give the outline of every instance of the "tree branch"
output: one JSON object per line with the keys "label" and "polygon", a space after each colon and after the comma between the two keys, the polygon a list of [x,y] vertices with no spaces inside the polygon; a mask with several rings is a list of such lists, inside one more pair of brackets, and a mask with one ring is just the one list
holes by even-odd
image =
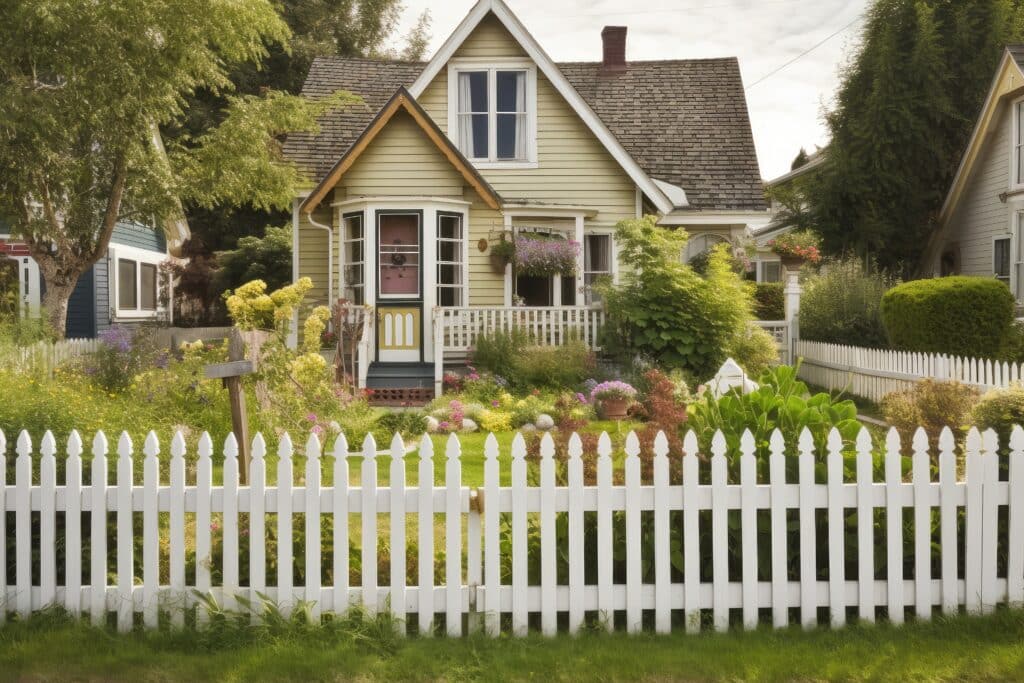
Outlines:
{"label": "tree branch", "polygon": [[107,205],[100,233],[93,247],[93,251],[86,259],[85,268],[94,265],[105,253],[118,219],[127,177],[127,160],[124,150],[118,152],[115,159],[111,189],[108,196]]}

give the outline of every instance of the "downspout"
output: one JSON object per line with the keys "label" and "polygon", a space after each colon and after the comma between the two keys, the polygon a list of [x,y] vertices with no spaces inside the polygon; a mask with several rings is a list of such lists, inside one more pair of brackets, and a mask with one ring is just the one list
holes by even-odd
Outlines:
{"label": "downspout", "polygon": [[[306,214],[309,222],[312,226],[326,231],[328,238],[328,247],[327,251],[328,261],[328,272],[327,303],[328,307],[332,307],[334,303],[333,294],[333,227],[319,223],[313,218],[312,211]],[[299,257],[296,253],[295,258]]]}

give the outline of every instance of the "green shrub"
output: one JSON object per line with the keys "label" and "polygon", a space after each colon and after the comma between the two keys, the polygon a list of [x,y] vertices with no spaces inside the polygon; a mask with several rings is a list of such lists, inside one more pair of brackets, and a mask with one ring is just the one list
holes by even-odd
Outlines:
{"label": "green shrub", "polygon": [[512,385],[520,389],[543,388],[551,388],[558,389],[578,386],[591,375],[596,365],[594,353],[581,341],[569,341],[560,346],[533,346],[524,348],[514,360],[512,374],[508,378]]}
{"label": "green shrub", "polygon": [[[721,430],[726,439],[730,461],[738,462],[740,440],[745,430],[749,429],[754,437],[759,470],[762,475],[767,475],[770,436],[776,428],[782,432],[788,454],[796,454],[799,437],[805,427],[811,431],[818,460],[824,463],[828,434],[833,427],[837,428],[847,446],[852,444],[860,429],[856,406],[851,400],[838,400],[826,393],[810,395],[805,384],[797,380],[797,369],[789,366],[778,366],[759,376],[759,389],[745,395],[735,390],[717,399],[708,391],[691,406],[688,426],[696,432],[702,453],[708,453],[715,430]],[[787,467],[795,468],[796,458],[787,459]]]}
{"label": "green shrub", "polygon": [[393,436],[397,433],[405,437],[413,437],[422,435],[426,430],[426,416],[424,412],[419,410],[396,410],[386,412],[380,416],[376,423],[375,436],[379,444],[389,444]]}
{"label": "green shrub", "polygon": [[758,376],[779,362],[779,352],[778,345],[774,337],[762,328],[751,323],[744,332],[736,335],[728,348],[729,355],[751,376]]}
{"label": "green shrub", "polygon": [[882,299],[881,314],[890,344],[896,349],[920,352],[991,358],[998,353],[1012,325],[1015,305],[1014,298],[1006,285],[993,278],[954,276],[950,277],[912,281],[897,286],[887,292]]}
{"label": "green shrub", "polygon": [[602,288],[609,314],[603,338],[607,350],[626,356],[646,355],[663,367],[688,370],[700,378],[710,377],[727,357],[727,350],[735,335],[745,331],[747,322],[752,319],[753,302],[749,288],[730,267],[731,254],[728,245],[718,246],[710,256],[706,276],[702,277],[679,259],[687,239],[685,232],[667,230],[657,226],[653,217],[642,218],[618,223],[616,236],[624,271],[621,285]]}
{"label": "green shrub", "polygon": [[998,359],[1013,363],[1024,363],[1024,323],[1015,321],[1010,327],[1003,339],[1001,345],[998,355]]}
{"label": "green shrub", "polygon": [[937,440],[944,427],[958,430],[968,423],[972,409],[978,401],[979,392],[974,388],[956,381],[937,381],[928,379],[915,384],[912,389],[891,393],[883,398],[881,406],[885,420],[899,431],[903,443],[909,447],[914,434],[919,426],[924,428],[933,446],[937,444]]}
{"label": "green shrub", "polygon": [[780,321],[785,319],[785,309],[784,286],[783,282],[767,282],[765,283],[757,283],[754,290],[754,315],[758,320],[771,321]]}
{"label": "green shrub", "polygon": [[478,336],[472,354],[473,363],[479,368],[490,372],[506,380],[511,379],[516,359],[522,355],[524,349],[530,342],[529,334],[524,329],[514,328],[507,332],[498,330]]}
{"label": "green shrub", "polygon": [[897,281],[889,275],[879,272],[872,267],[866,268],[858,258],[847,258],[829,262],[821,274],[809,278],[804,282],[800,310],[800,337],[807,340],[876,348],[886,346],[887,339],[879,311],[882,297]]}
{"label": "green shrub", "polygon": [[974,408],[971,414],[971,422],[981,430],[993,429],[998,433],[1000,448],[1005,452],[1013,426],[1018,425],[1024,426],[1024,387],[1017,384],[1005,389],[994,390],[985,394]]}

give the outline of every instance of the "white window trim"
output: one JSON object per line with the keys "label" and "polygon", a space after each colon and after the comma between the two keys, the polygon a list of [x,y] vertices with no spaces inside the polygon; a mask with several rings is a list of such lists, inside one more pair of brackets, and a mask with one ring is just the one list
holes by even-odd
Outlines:
{"label": "white window trim", "polygon": [[[456,289],[460,290],[461,303],[456,306],[447,306],[443,308],[464,308],[469,306],[469,272],[468,213],[464,211],[438,209],[434,211],[435,221],[434,235],[435,247],[434,278],[435,302],[437,307],[442,307],[437,296],[441,288]],[[441,263],[437,245],[442,241],[457,243],[460,253],[460,259],[459,263],[449,262],[443,262],[449,265],[458,265],[461,272],[461,283],[457,285],[441,285],[439,281],[439,267]],[[455,240],[440,237],[440,220],[443,214],[449,216],[458,216],[460,220],[461,239]]]}
{"label": "white window trim", "polygon": [[[465,71],[488,71],[488,150],[491,157],[487,159],[473,158],[463,152],[476,169],[531,169],[538,168],[537,144],[537,84],[536,65],[529,60],[511,59],[507,60],[493,59],[480,60],[468,59],[454,60],[448,64],[448,136],[457,149],[458,113],[458,73]],[[495,72],[501,70],[526,70],[527,160],[497,160],[494,156],[497,150],[496,101],[496,79]]]}
{"label": "white window trim", "polygon": [[1011,123],[1010,158],[1009,191],[1024,190],[1024,178],[1018,178],[1018,154],[1024,154],[1024,145],[1018,147],[1019,133],[1019,123],[1018,108],[1024,105],[1024,97],[1020,97],[1012,101],[1010,109]]}
{"label": "white window trim", "polygon": [[781,259],[777,258],[762,258],[758,257],[754,259],[755,267],[755,280],[757,283],[774,282],[782,282],[782,273],[780,269],[780,280],[776,281],[769,281],[765,280],[764,269],[764,265],[771,263],[779,264],[781,270]]}
{"label": "white window trim", "polygon": [[992,277],[999,279],[996,263],[996,259],[995,246],[997,242],[1004,241],[1009,242],[1010,255],[1009,268],[1007,283],[1011,288],[1013,283],[1014,257],[1013,251],[1014,243],[1012,234],[1005,234],[993,236],[991,241],[992,247],[991,252],[991,269]]}
{"label": "white window trim", "polygon": [[[584,232],[584,241],[587,236],[593,235],[608,236],[610,240],[609,264],[612,283],[617,285],[619,282],[619,245],[615,238],[615,229],[587,228]],[[586,303],[587,295],[585,280],[585,254],[586,246],[585,243],[581,245],[581,253],[584,265],[581,271],[581,278],[583,281],[582,291],[579,295],[583,297],[583,302],[578,302],[577,305],[594,305]]]}
{"label": "white window trim", "polygon": [[[110,304],[110,308],[113,313],[112,319],[116,321],[123,320],[144,320],[157,318],[165,312],[160,300],[162,283],[159,268],[160,264],[168,260],[168,256],[162,253],[119,244],[110,246],[108,250],[108,281]],[[123,259],[133,261],[139,264],[149,264],[157,267],[156,284],[157,288],[156,297],[156,309],[151,311],[138,308],[132,309],[122,308],[120,304],[120,276],[118,262]],[[141,268],[136,267],[137,305],[141,307]]]}
{"label": "white window trim", "polygon": [[1000,235],[993,238],[992,255],[992,270],[994,275],[995,270],[994,257],[994,239],[1010,237],[1010,278],[1009,285],[1014,296],[1017,301],[1024,300],[1022,289],[1024,284],[1018,276],[1018,271],[1024,271],[1024,258],[1018,260],[1018,256],[1024,247],[1024,205],[1011,201],[1010,221],[1007,235]]}

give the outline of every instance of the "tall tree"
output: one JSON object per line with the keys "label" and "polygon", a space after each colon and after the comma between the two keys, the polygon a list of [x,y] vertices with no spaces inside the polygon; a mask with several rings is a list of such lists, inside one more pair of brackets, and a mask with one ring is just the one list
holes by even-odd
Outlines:
{"label": "tall tree", "polygon": [[278,92],[228,97],[220,125],[208,129],[187,144],[173,144],[166,154],[159,143],[159,128],[181,121],[188,96],[200,89],[226,94],[230,89],[229,67],[264,58],[270,45],[284,45],[290,33],[270,0],[211,2],[207,0],[38,0],[34,2],[6,2],[0,5],[0,136],[0,213],[10,216],[12,232],[26,241],[47,286],[43,303],[55,331],[64,331],[69,298],[80,276],[104,255],[117,220],[151,221],[177,212],[179,199],[203,206],[246,203],[265,210],[289,203],[298,179],[296,168],[283,162],[275,137],[288,130],[312,130],[318,114],[339,101],[337,97],[314,103]]}
{"label": "tall tree", "polygon": [[823,238],[825,249],[833,253],[848,251],[876,259],[881,267],[910,273],[917,267],[921,252],[956,169],[1004,46],[1023,37],[1020,0],[876,0],[868,11],[860,44],[844,72],[834,107],[825,117],[832,137],[826,152],[829,162],[808,177],[802,185],[813,221]]}
{"label": "tall tree", "polygon": [[[281,17],[292,33],[289,45],[271,44],[262,59],[236,64],[228,76],[237,93],[256,95],[270,88],[298,95],[310,66],[316,57],[329,55],[399,59],[413,61],[421,59],[429,42],[430,14],[426,9],[405,39],[403,48],[387,48],[386,43],[393,38],[403,7],[402,0],[284,0],[278,3]],[[281,226],[291,219],[288,211],[268,211],[251,206],[207,208],[187,203],[186,210],[192,231],[210,252],[234,249],[239,238],[247,236],[262,236],[268,226]],[[189,99],[186,116],[179,127],[166,130],[170,138],[180,139],[195,135],[220,121],[225,103],[224,97],[215,89],[200,89]]]}

